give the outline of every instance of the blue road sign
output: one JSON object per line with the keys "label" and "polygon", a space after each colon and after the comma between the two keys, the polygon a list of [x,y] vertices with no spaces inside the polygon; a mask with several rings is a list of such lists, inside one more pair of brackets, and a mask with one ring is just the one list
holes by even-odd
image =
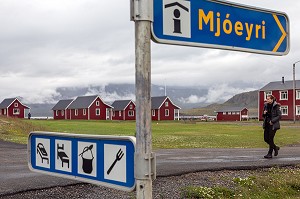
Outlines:
{"label": "blue road sign", "polygon": [[73,179],[117,189],[127,191],[133,191],[135,188],[134,167],[135,137],[127,136],[99,136],[44,132],[31,132],[28,139],[28,160],[29,168],[34,171],[56,176]]}
{"label": "blue road sign", "polygon": [[287,15],[285,13],[238,4],[234,4],[226,1],[210,0],[153,0],[154,20],[152,24],[152,37],[155,42],[169,44],[192,46],[223,49],[250,52],[275,55],[286,55],[289,51],[289,23]]}

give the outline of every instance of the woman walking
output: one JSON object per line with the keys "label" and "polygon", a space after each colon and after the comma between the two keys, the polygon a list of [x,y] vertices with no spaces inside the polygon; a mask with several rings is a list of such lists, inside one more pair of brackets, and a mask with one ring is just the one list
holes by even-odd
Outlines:
{"label": "woman walking", "polygon": [[269,149],[268,154],[263,157],[266,158],[272,158],[273,149],[274,151],[274,156],[278,156],[279,147],[275,145],[274,140],[275,135],[277,130],[280,129],[280,125],[279,121],[281,118],[281,113],[280,106],[281,105],[276,102],[276,98],[272,95],[268,95],[266,101],[267,99],[267,101],[264,106],[263,118],[264,118],[263,126],[264,130],[264,141],[269,145]]}

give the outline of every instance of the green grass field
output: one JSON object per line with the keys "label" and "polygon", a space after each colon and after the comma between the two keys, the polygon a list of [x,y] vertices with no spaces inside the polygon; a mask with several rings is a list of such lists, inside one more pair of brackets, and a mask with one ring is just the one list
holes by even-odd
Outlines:
{"label": "green grass field", "polygon": [[[157,149],[160,148],[254,148],[267,147],[263,140],[263,130],[261,126],[261,122],[242,122],[230,123],[208,122],[193,122],[172,121],[168,122],[152,122],[152,128],[153,148]],[[10,119],[10,122],[15,122],[20,130],[13,130],[9,133],[0,127],[0,138],[22,143],[26,143],[28,132],[33,130],[37,130],[68,133],[104,135],[126,135],[135,136],[135,121],[97,121],[43,120],[16,120]],[[275,142],[280,146],[282,146],[300,143],[300,124],[294,124],[286,122],[282,122],[282,128],[276,133]],[[21,130],[23,126],[25,130]]]}

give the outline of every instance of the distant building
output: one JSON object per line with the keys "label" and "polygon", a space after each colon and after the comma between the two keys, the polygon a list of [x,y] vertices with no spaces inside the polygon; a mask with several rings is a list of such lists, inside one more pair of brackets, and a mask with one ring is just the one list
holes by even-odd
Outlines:
{"label": "distant building", "polygon": [[75,99],[68,107],[67,110],[68,112],[67,119],[74,120],[78,119],[85,120],[111,120],[112,118],[112,109],[113,107],[107,104],[97,95],[93,96],[80,96]]}
{"label": "distant building", "polygon": [[8,98],[3,100],[0,105],[0,115],[4,115],[8,117],[24,118],[28,116],[25,115],[25,109],[29,109],[31,108],[25,105],[17,98]]}
{"label": "distant building", "polygon": [[152,120],[158,121],[163,120],[179,120],[179,111],[181,108],[173,103],[169,97],[167,96],[160,96],[158,97],[152,97],[151,100],[151,110]]}
{"label": "distant building", "polygon": [[113,113],[112,118],[114,120],[135,120],[135,103],[131,100],[115,100],[112,105],[113,109]]}
{"label": "distant building", "polygon": [[[300,80],[295,81],[296,85],[295,92],[295,96],[293,93],[293,81],[284,81],[284,78],[282,78],[282,81],[278,81],[272,82],[269,83],[259,90],[258,97],[258,114],[259,120],[263,120],[263,116],[262,118],[264,104],[267,96],[271,94],[277,99],[277,102],[281,104],[282,120],[293,120],[294,118],[294,113],[293,109],[295,108],[295,116],[296,120],[300,120]],[[295,107],[293,107],[293,99],[295,99]]]}
{"label": "distant building", "polygon": [[67,99],[65,100],[61,100],[52,108],[53,112],[53,118],[56,119],[66,119],[71,118],[67,115],[70,113],[66,110],[73,101],[73,99]]}
{"label": "distant building", "polygon": [[216,120],[219,121],[237,121],[248,120],[248,109],[244,107],[227,107],[220,110],[214,112],[217,112]]}

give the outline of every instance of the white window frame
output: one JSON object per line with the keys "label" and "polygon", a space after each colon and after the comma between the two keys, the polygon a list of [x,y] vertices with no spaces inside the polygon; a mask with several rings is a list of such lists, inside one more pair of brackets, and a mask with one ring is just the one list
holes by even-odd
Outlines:
{"label": "white window frame", "polygon": [[64,110],[61,111],[61,116],[64,116]]}
{"label": "white window frame", "polygon": [[223,112],[223,115],[226,115],[226,112]]}
{"label": "white window frame", "polygon": [[58,114],[58,110],[56,110],[55,113],[56,116],[60,115]]}
{"label": "white window frame", "polygon": [[14,103],[14,107],[18,107],[18,103]]}
{"label": "white window frame", "polygon": [[132,109],[133,109],[133,105],[131,103],[129,108]]}
{"label": "white window frame", "polygon": [[265,91],[264,94],[264,100],[266,100],[268,95],[272,95],[272,91]]}
{"label": "white window frame", "polygon": [[233,112],[228,112],[228,115],[231,115],[232,113]]}
{"label": "white window frame", "polygon": [[19,115],[20,113],[20,109],[16,108],[14,108],[13,111],[13,115]]}
{"label": "white window frame", "polygon": [[133,117],[134,115],[134,111],[133,110],[129,110],[128,112],[128,116]]}
{"label": "white window frame", "polygon": [[122,115],[122,111],[119,111],[119,117],[123,116]]}
{"label": "white window frame", "polygon": [[95,109],[95,112],[96,116],[100,116],[100,108],[96,108],[98,109]]}
{"label": "white window frame", "polygon": [[300,105],[299,105],[297,106],[296,107],[296,115],[300,115]]}
{"label": "white window frame", "polygon": [[240,115],[240,112],[236,112],[237,115]]}
{"label": "white window frame", "polygon": [[113,117],[115,117],[115,112],[117,111],[113,111],[112,115],[113,113]]}
{"label": "white window frame", "polygon": [[155,116],[155,109],[151,110],[152,114],[150,115]]}
{"label": "white window frame", "polygon": [[100,102],[99,104],[99,101],[96,101],[96,106],[99,106]]}
{"label": "white window frame", "polygon": [[169,111],[170,113],[169,109],[165,109],[165,116],[169,116]]}
{"label": "white window frame", "polygon": [[86,115],[86,109],[83,109],[83,115]]}
{"label": "white window frame", "polygon": [[4,114],[5,116],[7,112],[5,108],[4,110]]}
{"label": "white window frame", "polygon": [[300,98],[300,90],[296,90],[296,99],[299,100]]}
{"label": "white window frame", "polygon": [[[288,115],[288,106],[281,106],[281,109],[282,115]],[[286,110],[286,113],[283,112],[283,110]]]}
{"label": "white window frame", "polygon": [[165,107],[168,107],[169,105],[168,101],[165,102]]}
{"label": "white window frame", "polygon": [[75,109],[75,116],[78,116],[78,109]]}
{"label": "white window frame", "polygon": [[[280,91],[280,100],[288,100],[288,91]],[[286,98],[282,98],[282,94],[285,93],[286,93]]]}

